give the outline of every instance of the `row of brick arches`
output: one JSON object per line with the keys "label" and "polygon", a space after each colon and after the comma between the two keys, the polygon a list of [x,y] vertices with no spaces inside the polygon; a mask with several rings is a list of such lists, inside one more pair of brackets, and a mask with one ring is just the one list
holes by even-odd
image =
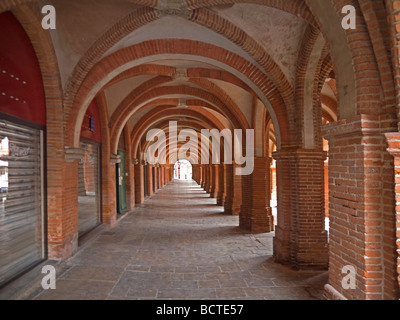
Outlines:
{"label": "row of brick arches", "polygon": [[[81,1],[53,0],[57,28],[45,29],[42,25],[43,14],[40,0],[0,1],[0,166],[2,199],[0,227],[4,230],[0,284],[5,285],[34,264],[47,260],[64,261],[79,252],[81,239],[99,225],[118,226],[121,215],[133,213],[146,199],[174,179],[180,178],[177,161],[189,161],[186,178],[194,180],[224,207],[225,214],[239,215],[239,228],[250,233],[273,233],[273,261],[300,270],[329,270],[329,280],[324,289],[327,299],[399,299],[399,215],[396,204],[398,193],[396,171],[399,151],[398,114],[398,21],[400,12],[396,0],[353,0],[347,2],[354,10],[355,28],[344,28],[342,21],[346,16],[341,0],[296,0],[285,1],[263,0],[236,1],[220,0],[155,0]],[[354,269],[354,288],[343,286],[343,270]],[[29,256],[24,250],[27,245],[35,248]],[[212,156],[217,150],[221,156],[217,159]]]}

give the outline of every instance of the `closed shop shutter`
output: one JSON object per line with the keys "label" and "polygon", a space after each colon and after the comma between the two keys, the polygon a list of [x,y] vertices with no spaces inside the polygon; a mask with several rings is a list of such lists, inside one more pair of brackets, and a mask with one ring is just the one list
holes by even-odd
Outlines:
{"label": "closed shop shutter", "polygon": [[38,262],[42,261],[45,256],[44,231],[44,215],[43,168],[43,131],[0,119],[0,219],[0,286]]}
{"label": "closed shop shutter", "polygon": [[78,199],[79,221],[78,235],[81,236],[100,224],[101,220],[100,207],[100,167],[99,169],[100,161],[100,145],[96,142],[82,139],[81,148],[85,150],[85,157],[79,162],[78,169]]}

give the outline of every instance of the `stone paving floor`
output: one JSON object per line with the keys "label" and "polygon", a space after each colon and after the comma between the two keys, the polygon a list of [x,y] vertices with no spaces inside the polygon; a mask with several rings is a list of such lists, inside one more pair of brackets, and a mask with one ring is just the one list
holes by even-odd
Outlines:
{"label": "stone paving floor", "polygon": [[216,206],[216,200],[211,198],[193,181],[172,181],[121,220],[115,228],[103,231],[66,263],[65,271],[57,277],[56,290],[41,291],[34,299],[119,299],[250,299],[254,300],[265,299],[323,299],[323,285],[327,282],[328,272],[302,271],[294,271],[287,267],[274,263],[272,257],[272,243],[274,234],[250,234],[238,229],[238,217],[225,215],[222,207]]}

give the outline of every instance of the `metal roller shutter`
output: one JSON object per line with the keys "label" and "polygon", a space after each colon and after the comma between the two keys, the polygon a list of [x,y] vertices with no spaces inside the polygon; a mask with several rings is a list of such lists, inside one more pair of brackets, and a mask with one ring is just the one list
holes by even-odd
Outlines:
{"label": "metal roller shutter", "polygon": [[100,171],[99,167],[100,163],[100,146],[96,143],[85,140],[81,142],[81,148],[85,150],[85,157],[79,162],[78,169],[78,199],[79,221],[78,235],[81,236],[100,224],[101,220],[100,219]]}
{"label": "metal roller shutter", "polygon": [[44,247],[44,228],[43,165],[43,131],[4,120],[0,119],[0,181],[1,185],[0,202],[0,286],[34,264],[42,261],[45,256]]}

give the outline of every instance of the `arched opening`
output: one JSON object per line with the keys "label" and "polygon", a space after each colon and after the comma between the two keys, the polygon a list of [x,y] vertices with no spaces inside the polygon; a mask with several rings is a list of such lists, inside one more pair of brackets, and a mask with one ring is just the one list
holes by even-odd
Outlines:
{"label": "arched opening", "polygon": [[45,171],[46,158],[44,150],[47,131],[46,122],[47,112],[42,78],[38,58],[27,34],[19,22],[11,12],[4,12],[0,16],[0,175],[0,287],[15,277],[47,258],[46,216]]}
{"label": "arched opening", "polygon": [[192,180],[192,167],[191,163],[187,160],[178,160],[174,165],[174,166],[173,178],[176,180]]}
{"label": "arched opening", "polygon": [[[340,294],[347,298],[367,298],[398,297],[394,256],[396,246],[393,160],[387,152],[383,133],[396,131],[395,86],[391,76],[389,26],[386,22],[384,1],[352,1],[357,10],[357,30],[343,30],[340,20],[342,3],[338,1],[296,0],[292,2],[209,0],[152,3],[140,0],[114,2],[100,1],[94,6],[88,1],[75,2],[54,1],[61,28],[43,32],[32,6],[13,4],[0,5],[1,10],[11,9],[26,31],[36,52],[43,76],[46,100],[42,105],[46,112],[38,112],[24,95],[32,96],[44,90],[25,90],[17,95],[14,89],[24,84],[14,61],[28,61],[13,53],[26,54],[27,50],[14,50],[10,41],[1,42],[7,47],[0,51],[0,85],[5,78],[6,86],[0,92],[0,197],[0,212],[22,204],[9,196],[13,190],[12,161],[6,158],[16,150],[7,128],[8,122],[39,131],[44,140],[28,146],[40,150],[40,171],[40,190],[47,213],[41,223],[50,226],[42,245],[51,258],[64,259],[76,252],[79,236],[100,223],[112,225],[119,220],[117,214],[133,209],[129,201],[144,205],[145,196],[156,203],[162,196],[150,197],[172,179],[193,181],[172,183],[166,189],[190,187],[196,182],[225,209],[225,215],[239,215],[239,228],[260,234],[274,231],[273,254],[276,262],[300,269],[329,269],[329,295],[336,298]],[[241,164],[198,164],[199,156],[170,157],[168,162],[147,162],[143,155],[150,145],[145,136],[150,129],[164,130],[167,141],[175,140],[175,147],[160,149],[162,154],[174,151],[183,142],[199,152],[200,144],[190,143],[177,133],[166,134],[166,121],[176,121],[179,129],[186,128],[198,132],[215,128],[219,130],[254,129],[256,138],[254,150],[254,174],[246,178],[234,174]],[[357,265],[357,290],[348,290],[341,287],[341,266]],[[101,142],[90,134],[94,116],[90,114],[92,101],[97,101],[102,123]],[[8,33],[1,27],[0,38]],[[188,206],[187,197],[179,203]]]}

